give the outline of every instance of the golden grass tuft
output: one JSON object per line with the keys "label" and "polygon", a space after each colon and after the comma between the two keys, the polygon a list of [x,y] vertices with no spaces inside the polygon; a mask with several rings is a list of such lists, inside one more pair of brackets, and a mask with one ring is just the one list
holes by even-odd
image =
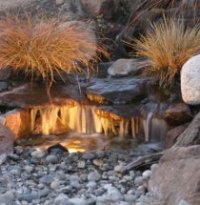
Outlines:
{"label": "golden grass tuft", "polygon": [[98,44],[93,30],[85,25],[87,24],[81,25],[73,24],[69,22],[63,22],[62,20],[54,19],[42,19],[39,21],[35,21],[28,17],[25,19],[21,19],[18,17],[7,17],[3,19],[0,19],[0,69],[10,67],[17,71],[24,71],[25,73],[34,77],[37,76],[41,77],[46,81],[54,81],[54,74],[57,73],[62,77],[62,71],[69,73],[78,73],[83,72],[88,74],[92,70],[91,64],[97,61],[99,53],[107,55],[107,52]]}
{"label": "golden grass tuft", "polygon": [[190,28],[185,26],[184,21],[180,20],[168,19],[164,18],[164,19],[152,25],[150,30],[148,31],[146,35],[140,37],[139,39],[135,40],[133,47],[136,49],[137,56],[143,57],[148,59],[149,63],[148,69],[146,69],[149,74],[155,75],[158,79],[161,86],[167,86],[171,84],[176,76],[180,71],[184,63],[192,56],[196,54],[200,51],[200,25]]}

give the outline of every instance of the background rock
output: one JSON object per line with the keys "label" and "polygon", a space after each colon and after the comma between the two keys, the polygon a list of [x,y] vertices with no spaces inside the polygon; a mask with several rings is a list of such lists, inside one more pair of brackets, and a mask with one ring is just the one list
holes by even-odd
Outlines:
{"label": "background rock", "polygon": [[170,105],[168,109],[166,110],[164,114],[164,118],[169,125],[176,126],[186,123],[192,120],[192,114],[190,109],[189,106],[183,103],[178,103]]}
{"label": "background rock", "polygon": [[135,74],[142,70],[144,68],[141,66],[139,66],[138,62],[140,62],[136,59],[120,59],[116,61],[109,67],[108,72],[108,74],[112,76],[125,76],[132,73],[133,74]]}

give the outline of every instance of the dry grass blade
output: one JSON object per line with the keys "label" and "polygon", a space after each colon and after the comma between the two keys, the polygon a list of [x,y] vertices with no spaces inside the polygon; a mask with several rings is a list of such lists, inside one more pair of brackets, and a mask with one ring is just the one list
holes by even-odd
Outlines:
{"label": "dry grass blade", "polygon": [[91,71],[91,62],[94,62],[98,60],[98,53],[107,55],[107,53],[98,43],[92,29],[62,21],[53,19],[47,20],[40,20],[40,22],[36,22],[29,18],[22,20],[17,17],[0,19],[0,69],[2,68],[11,67],[17,71],[21,70],[29,75],[36,76],[40,76],[45,80],[53,82],[55,72],[59,73],[62,71],[69,73],[71,72],[76,73],[84,72],[86,73]]}
{"label": "dry grass blade", "polygon": [[133,46],[137,52],[137,56],[143,57],[149,59],[149,69],[147,69],[148,72],[157,76],[161,85],[167,85],[171,84],[175,77],[179,73],[182,66],[190,57],[196,54],[200,51],[200,29],[199,24],[191,28],[185,26],[184,21],[180,20],[168,19],[163,18],[165,19],[151,26],[151,30],[149,30],[145,36],[141,36],[141,38],[136,40]]}

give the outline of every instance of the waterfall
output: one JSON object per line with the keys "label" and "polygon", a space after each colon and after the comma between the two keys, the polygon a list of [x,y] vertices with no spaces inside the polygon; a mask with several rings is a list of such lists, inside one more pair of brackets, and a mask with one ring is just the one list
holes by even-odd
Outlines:
{"label": "waterfall", "polygon": [[143,126],[144,130],[145,142],[154,141],[161,141],[161,137],[162,139],[166,134],[167,130],[167,126],[166,122],[162,119],[154,117],[154,116],[153,112],[149,112],[145,120],[143,120]]}
{"label": "waterfall", "polygon": [[46,135],[51,134],[55,134],[60,132],[64,130],[68,131],[72,130],[81,133],[88,134],[101,133],[106,136],[113,135],[119,135],[120,137],[124,137],[131,134],[133,138],[137,137],[138,133],[140,132],[141,124],[141,120],[137,117],[129,119],[122,118],[115,114],[103,111],[94,106],[88,105],[82,105],[77,103],[74,105],[68,105],[60,106],[52,105],[41,107],[35,107],[30,110],[31,126],[31,133],[41,133]]}

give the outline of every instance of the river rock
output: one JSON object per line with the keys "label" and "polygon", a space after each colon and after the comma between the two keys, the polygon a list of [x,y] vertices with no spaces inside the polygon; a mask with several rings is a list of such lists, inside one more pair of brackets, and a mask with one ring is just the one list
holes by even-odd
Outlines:
{"label": "river rock", "polygon": [[178,104],[173,104],[169,106],[169,108],[165,111],[164,115],[164,119],[166,120],[169,125],[176,126],[186,123],[192,120],[192,114],[190,109],[189,106],[183,103],[176,103]]}
{"label": "river rock", "polygon": [[187,200],[191,200],[191,197],[200,196],[200,191],[199,187],[200,183],[200,145],[194,146],[174,148],[169,149],[160,160],[158,167],[153,172],[149,184],[149,190],[157,197],[167,202],[167,204],[176,205],[180,203],[183,199]]}
{"label": "river rock", "polygon": [[143,69],[143,68],[138,65],[137,64],[138,60],[136,59],[119,59],[113,63],[109,68],[108,70],[108,74],[114,77],[115,76],[126,76],[131,73],[132,74],[136,74]]}
{"label": "river rock", "polygon": [[8,154],[13,152],[13,147],[15,136],[10,129],[1,124],[0,125],[0,155],[4,154]]}
{"label": "river rock", "polygon": [[192,105],[196,105],[200,104],[200,63],[200,55],[196,55],[189,59],[183,66],[181,72],[181,90],[183,101],[188,104]]}

